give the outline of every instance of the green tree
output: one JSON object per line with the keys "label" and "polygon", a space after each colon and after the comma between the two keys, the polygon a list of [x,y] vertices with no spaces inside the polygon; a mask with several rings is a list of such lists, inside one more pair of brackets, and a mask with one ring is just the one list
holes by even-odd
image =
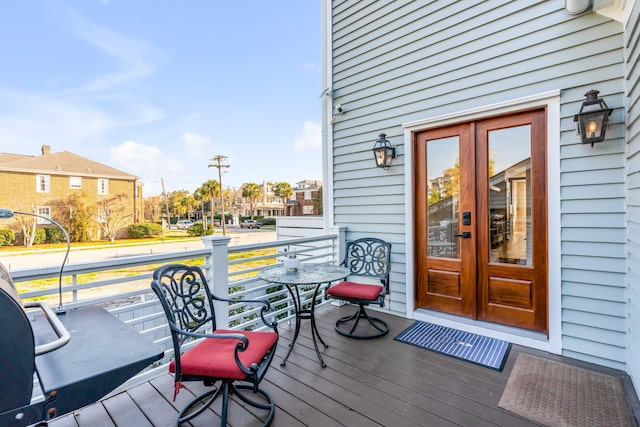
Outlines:
{"label": "green tree", "polygon": [[63,210],[63,217],[66,221],[70,240],[77,242],[91,241],[96,233],[96,223],[95,218],[96,206],[87,195],[85,192],[71,194],[65,201],[67,209]]}
{"label": "green tree", "polygon": [[290,199],[294,192],[290,184],[286,182],[280,182],[275,185],[274,189],[274,193],[276,197],[281,197],[283,204],[283,214],[286,215],[286,204]]}
{"label": "green tree", "polygon": [[194,196],[188,194],[182,199],[181,203],[186,211],[187,217],[189,219],[191,219],[193,210],[197,203]]}
{"label": "green tree", "polygon": [[317,194],[317,195],[313,200],[313,204],[314,214],[319,216],[323,215],[323,187],[319,187]]}
{"label": "green tree", "polygon": [[255,183],[244,183],[242,191],[242,197],[246,199],[249,203],[251,215],[251,219],[253,219],[257,202],[261,194],[261,190],[259,185]]}
{"label": "green tree", "polygon": [[205,229],[207,225],[207,224],[205,212],[205,205],[206,195],[203,195],[202,190],[202,188],[198,188],[194,191],[193,195],[194,199],[197,204],[199,204],[201,211],[201,216],[203,220],[203,225]]}
{"label": "green tree", "polygon": [[210,202],[211,220],[213,224],[214,212],[214,201],[220,194],[220,186],[218,182],[212,179],[205,182],[201,186],[198,190],[203,197],[209,199]]}
{"label": "green tree", "polygon": [[114,242],[120,230],[124,229],[128,224],[132,222],[133,214],[129,208],[128,199],[127,194],[123,193],[107,199],[105,199],[97,203],[97,221],[105,236],[112,242]]}
{"label": "green tree", "polygon": [[182,218],[187,211],[186,207],[184,203],[184,199],[189,196],[189,192],[183,189],[170,192],[168,196],[168,200],[169,208],[173,216],[175,216],[178,218]]}

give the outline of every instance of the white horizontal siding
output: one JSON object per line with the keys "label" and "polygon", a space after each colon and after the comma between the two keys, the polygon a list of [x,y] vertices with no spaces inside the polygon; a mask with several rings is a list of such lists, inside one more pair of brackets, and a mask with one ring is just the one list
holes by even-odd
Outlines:
{"label": "white horizontal siding", "polygon": [[627,277],[628,291],[627,295],[628,301],[627,371],[629,372],[637,393],[640,391],[640,85],[640,20],[640,2],[636,2],[627,27],[628,31],[625,38],[625,55],[627,59],[626,76],[627,98],[625,102],[627,109],[627,116],[626,121],[628,142],[627,147],[627,197],[628,264],[628,272]]}
{"label": "white horizontal siding", "polygon": [[[414,283],[403,283],[404,273],[398,273],[406,257],[405,210],[414,208],[405,205],[405,173],[411,173],[411,165],[405,164],[403,124],[560,89],[560,182],[548,183],[559,187],[562,249],[561,266],[562,290],[563,350],[567,355],[616,367],[626,358],[618,340],[625,334],[625,318],[616,317],[621,304],[620,291],[625,289],[626,258],[625,153],[624,75],[625,69],[621,24],[594,13],[568,15],[563,0],[543,1],[408,1],[348,1],[332,1],[332,78],[333,102],[342,104],[344,113],[337,117],[332,126],[334,223],[348,226],[347,236],[379,235],[393,243],[392,299],[391,311],[405,313],[401,296]],[[579,143],[573,120],[588,90],[597,89],[613,109],[606,142],[593,147]],[[381,131],[397,149],[397,157],[389,171],[374,168],[371,149]],[[590,327],[598,327],[598,334],[589,335]],[[599,313],[598,306],[611,309]]]}

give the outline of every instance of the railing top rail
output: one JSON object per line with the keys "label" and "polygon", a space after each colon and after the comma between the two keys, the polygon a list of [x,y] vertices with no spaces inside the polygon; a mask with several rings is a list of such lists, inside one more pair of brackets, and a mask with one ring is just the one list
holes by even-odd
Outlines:
{"label": "railing top rail", "polygon": [[339,239],[337,234],[323,234],[316,236],[281,240],[259,243],[254,243],[239,245],[229,246],[229,253],[238,252],[242,252],[253,249],[260,249],[278,247],[286,246],[294,244],[301,244],[335,239]]}
{"label": "railing top rail", "polygon": [[[87,262],[72,263],[65,266],[64,273],[65,276],[88,271],[102,271],[114,269],[114,265],[118,268],[131,267],[146,265],[153,263],[164,262],[179,259],[184,257],[186,259],[201,256],[211,256],[211,251],[205,247],[204,249],[198,249],[186,250],[178,252],[171,252],[131,256],[126,256],[115,259],[109,259]],[[55,277],[59,274],[60,266],[51,266],[53,267],[31,268],[27,268],[11,270],[11,277],[16,281],[30,280],[36,277],[41,278]]]}

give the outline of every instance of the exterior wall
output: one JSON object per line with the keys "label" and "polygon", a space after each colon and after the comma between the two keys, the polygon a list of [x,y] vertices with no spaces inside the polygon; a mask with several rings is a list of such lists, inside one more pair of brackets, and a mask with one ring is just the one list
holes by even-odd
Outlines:
{"label": "exterior wall", "polygon": [[[0,171],[0,206],[22,211],[31,212],[32,207],[51,206],[53,220],[58,216],[55,211],[57,204],[73,194],[85,193],[93,202],[97,202],[108,199],[120,194],[127,194],[128,211],[132,216],[130,222],[135,222],[137,213],[142,212],[141,205],[142,195],[140,190],[137,201],[135,195],[135,181],[108,178],[108,194],[104,195],[98,194],[98,177],[82,177],[82,189],[70,189],[70,177],[66,175],[47,174],[46,172],[38,173],[29,173]],[[48,175],[50,179],[50,192],[36,192],[36,175]]]}
{"label": "exterior wall", "polygon": [[[406,162],[402,124],[475,109],[551,91],[560,92],[560,116],[549,120],[558,120],[560,145],[559,164],[559,182],[548,183],[560,197],[559,211],[550,213],[561,225],[560,283],[549,284],[560,288],[560,310],[551,314],[561,318],[561,344],[565,355],[625,370],[627,297],[626,280],[624,97],[623,24],[593,13],[574,16],[567,13],[564,0],[475,2],[471,0],[422,2],[344,1],[331,2],[332,104],[340,104],[344,112],[336,117],[329,131],[333,157],[331,172],[333,224],[347,226],[347,240],[371,234],[393,243],[390,311],[407,316],[408,265],[413,250],[404,226],[413,207],[405,202],[412,166]],[[576,135],[573,115],[577,113],[587,91],[597,89],[613,111],[605,143],[583,146]],[[380,132],[396,147],[398,157],[388,171],[375,168],[371,149]]]}
{"label": "exterior wall", "polygon": [[640,88],[637,84],[640,80],[640,27],[640,2],[636,2],[631,14],[631,18],[626,27],[628,31],[625,38],[625,56],[628,62],[627,67],[626,86],[628,90],[626,102],[627,110],[627,241],[628,248],[627,275],[629,314],[627,343],[628,347],[627,358],[628,364],[627,369],[632,379],[636,390],[640,390]]}

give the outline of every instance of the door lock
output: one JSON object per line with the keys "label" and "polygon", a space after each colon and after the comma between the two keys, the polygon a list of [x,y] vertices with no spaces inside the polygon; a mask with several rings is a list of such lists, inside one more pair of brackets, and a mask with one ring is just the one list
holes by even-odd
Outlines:
{"label": "door lock", "polygon": [[454,237],[471,238],[471,232],[461,232],[463,233],[455,234],[454,233]]}

